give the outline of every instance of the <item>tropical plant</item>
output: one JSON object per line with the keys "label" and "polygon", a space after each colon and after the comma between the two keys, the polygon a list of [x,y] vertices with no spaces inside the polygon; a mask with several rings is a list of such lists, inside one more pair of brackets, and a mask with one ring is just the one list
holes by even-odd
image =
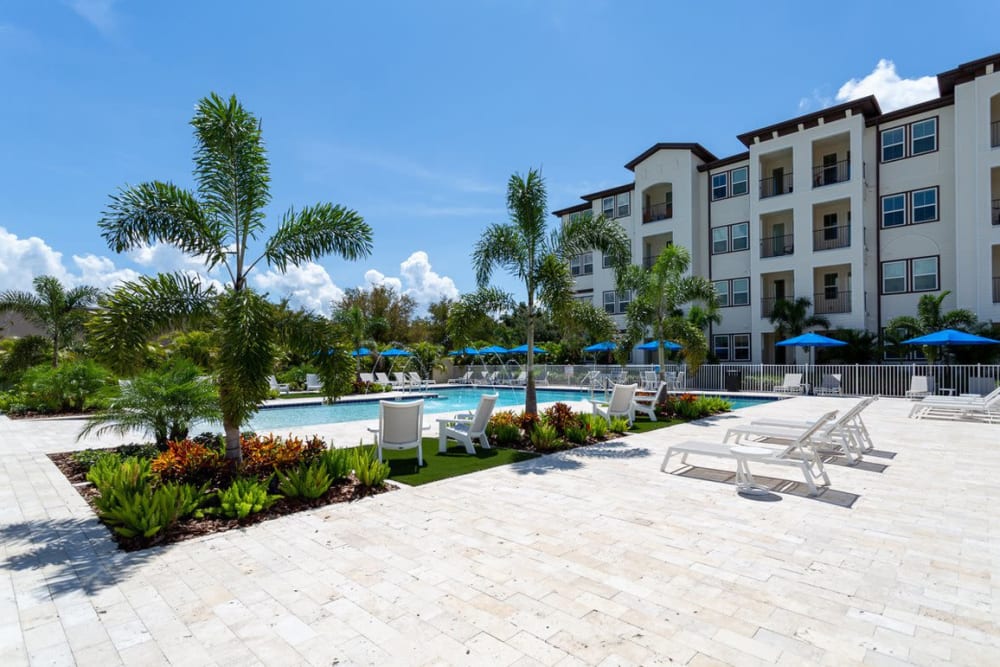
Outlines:
{"label": "tropical plant", "polygon": [[565,442],[561,439],[560,435],[555,426],[541,420],[529,433],[529,440],[531,444],[537,451],[544,452],[554,451],[565,447]]}
{"label": "tropical plant", "polygon": [[576,425],[571,425],[566,427],[565,432],[565,436],[568,441],[574,444],[584,444],[587,440],[589,432],[585,425],[578,424]]}
{"label": "tropical plant", "polygon": [[774,328],[776,342],[801,335],[808,329],[817,327],[828,328],[831,324],[825,316],[809,313],[813,302],[807,297],[799,297],[792,299],[779,299],[775,301],[768,319]]}
{"label": "tropical plant", "polygon": [[66,362],[57,367],[41,366],[34,367],[25,372],[18,386],[18,398],[28,410],[43,412],[79,412],[101,400],[99,393],[106,385],[108,374],[106,370],[92,360],[85,359],[78,361]]}
{"label": "tropical plant", "polygon": [[608,429],[608,422],[604,417],[594,414],[581,414],[581,421],[595,439],[601,440],[607,435]]}
{"label": "tropical plant", "polygon": [[269,165],[262,139],[261,123],[232,96],[227,101],[214,93],[200,101],[192,122],[197,144],[194,173],[198,190],[191,192],[168,182],[154,181],[122,189],[114,195],[98,226],[110,248],[119,253],[159,242],[171,245],[205,262],[207,270],[223,267],[228,281],[220,292],[196,279],[177,274],[144,277],[124,284],[103,302],[92,332],[92,340],[119,371],[132,368],[150,336],[179,324],[197,325],[213,334],[218,351],[216,365],[227,458],[240,459],[239,429],[269,392],[267,378],[274,370],[277,340],[283,336],[291,348],[314,354],[319,373],[329,396],[343,386],[342,367],[354,368],[348,355],[331,346],[332,322],[306,314],[276,322],[275,308],[248,285],[251,272],[262,263],[279,273],[332,252],[352,261],[370,255],[372,230],[355,211],[326,202],[286,212],[276,232],[265,241],[260,255],[253,259],[249,246],[265,231],[265,208],[270,204]]}
{"label": "tropical plant", "polygon": [[22,291],[10,290],[0,293],[0,312],[12,311],[18,313],[29,322],[41,328],[51,342],[52,358],[52,366],[58,366],[60,346],[69,343],[82,330],[84,321],[91,307],[96,303],[100,290],[95,287],[83,285],[67,290],[56,277],[43,275],[33,278],[34,294]]}
{"label": "tropical plant", "polygon": [[241,445],[243,452],[243,471],[249,474],[261,474],[268,473],[274,469],[282,469],[297,465],[302,462],[310,462],[317,458],[326,448],[325,441],[315,436],[307,440],[289,435],[286,439],[273,434],[263,435],[255,435],[241,437]]}
{"label": "tropical plant", "polygon": [[[892,333],[896,338],[904,339],[926,335],[947,328],[968,331],[977,327],[978,317],[969,309],[956,309],[942,312],[942,303],[951,293],[948,289],[937,295],[927,293],[918,300],[916,316],[898,316],[890,319],[886,326],[887,331]],[[922,351],[929,364],[935,363],[939,353],[939,348],[935,346],[922,346]]]}
{"label": "tropical plant", "polygon": [[570,406],[562,402],[558,402],[543,410],[544,421],[555,428],[560,435],[564,434],[567,428],[578,425],[579,421],[578,415],[574,412]]}
{"label": "tropical plant", "polygon": [[151,473],[151,460],[133,457],[123,459],[116,454],[99,458],[90,469],[87,474],[87,478],[103,495],[107,490],[116,489],[129,493],[141,490],[147,487]]}
{"label": "tropical plant", "polygon": [[212,382],[199,377],[199,370],[191,361],[179,358],[159,369],[144,373],[121,385],[118,397],[112,400],[108,408],[91,417],[77,437],[81,438],[92,433],[99,435],[109,432],[124,435],[133,430],[153,434],[156,445],[166,447],[168,440],[184,440],[188,435],[190,425],[196,421],[218,421],[221,417],[217,390]]}
{"label": "tropical plant", "polygon": [[531,413],[537,412],[537,400],[533,370],[534,360],[536,301],[544,302],[554,313],[566,308],[572,300],[572,280],[568,266],[569,258],[595,248],[610,257],[616,270],[622,270],[629,257],[629,241],[621,225],[602,216],[595,218],[585,216],[567,223],[551,234],[547,234],[546,223],[548,215],[546,189],[539,171],[531,169],[525,177],[515,173],[509,178],[507,190],[507,208],[511,218],[509,223],[489,225],[475,246],[472,258],[479,287],[486,287],[495,269],[501,268],[521,280],[527,295],[526,324],[526,341],[527,345],[525,409]]}
{"label": "tropical plant", "polygon": [[662,371],[665,365],[665,350],[662,341],[673,340],[683,346],[682,354],[689,367],[689,373],[694,374],[707,355],[708,345],[706,337],[700,326],[686,319],[679,312],[684,305],[697,301],[713,305],[716,299],[713,286],[706,278],[687,274],[691,263],[691,256],[687,248],[679,245],[670,245],[663,250],[649,270],[634,264],[619,278],[619,289],[634,291],[627,310],[628,329],[641,335],[649,327],[655,340],[661,341],[657,348],[657,362]]}
{"label": "tropical plant", "polygon": [[865,330],[853,329],[837,329],[826,333],[829,337],[843,341],[847,345],[820,349],[816,350],[818,362],[826,363],[871,364],[879,355],[878,336]]}
{"label": "tropical plant", "polygon": [[252,514],[268,509],[280,496],[267,493],[271,478],[262,481],[252,478],[238,478],[227,488],[216,493],[220,505],[210,511],[226,518],[241,520]]}
{"label": "tropical plant", "polygon": [[276,470],[276,474],[278,481],[278,491],[287,497],[312,500],[320,497],[327,492],[332,484],[333,480],[323,462],[315,461],[309,464],[303,463],[295,467],[289,468],[284,471]]}
{"label": "tropical plant", "polygon": [[391,472],[390,466],[377,458],[374,447],[360,446],[352,450],[351,461],[351,466],[358,481],[367,489],[381,488]]}
{"label": "tropical plant", "polygon": [[220,452],[212,447],[192,440],[185,439],[181,440],[170,441],[165,451],[161,452],[152,462],[151,469],[160,479],[193,481],[213,477],[222,467],[223,460]]}
{"label": "tropical plant", "polygon": [[34,366],[42,364],[48,360],[49,350],[49,343],[43,336],[30,335],[18,338],[9,338],[0,340],[0,388],[10,388],[18,383],[26,370]]}
{"label": "tropical plant", "polygon": [[629,423],[627,417],[613,417],[609,425],[609,430],[618,433],[626,433],[629,427]]}
{"label": "tropical plant", "polygon": [[154,488],[145,487],[138,489],[119,488],[115,487],[103,491],[95,500],[99,517],[117,533],[127,538],[143,537],[148,539],[164,531],[178,520],[194,513],[204,499],[206,486],[199,488],[189,484],[167,483]]}
{"label": "tropical plant", "polygon": [[327,449],[319,454],[316,460],[322,464],[326,469],[327,473],[333,481],[344,479],[348,477],[351,471],[351,456],[348,449]]}

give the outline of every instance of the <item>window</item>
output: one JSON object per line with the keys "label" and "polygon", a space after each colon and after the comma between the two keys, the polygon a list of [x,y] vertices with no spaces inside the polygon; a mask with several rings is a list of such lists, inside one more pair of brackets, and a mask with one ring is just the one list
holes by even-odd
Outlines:
{"label": "window", "polygon": [[585,211],[583,212],[578,212],[570,214],[569,219],[569,223],[576,223],[586,218],[591,216],[591,211]]}
{"label": "window", "polygon": [[716,357],[719,361],[728,361],[730,358],[730,335],[713,335],[713,350]]}
{"label": "window", "polygon": [[712,229],[712,254],[721,254],[729,252],[729,240],[728,227],[718,227]]}
{"label": "window", "polygon": [[729,280],[721,280],[719,281],[714,281],[713,285],[719,307],[727,307],[730,305],[729,296]]}
{"label": "window", "polygon": [[741,167],[743,168],[734,169],[731,173],[731,196],[745,195],[748,191],[748,167]]}
{"label": "window", "polygon": [[579,295],[572,297],[577,301],[588,304],[592,303],[592,295],[586,294],[588,295]]}
{"label": "window", "polygon": [[917,223],[935,220],[938,218],[937,209],[937,187],[920,190],[912,192],[912,222]]}
{"label": "window", "polygon": [[[605,269],[611,268],[613,267],[611,259],[609,255],[605,253],[602,258],[602,267]],[[630,262],[630,257],[626,260]]]}
{"label": "window", "polygon": [[838,237],[837,216],[836,212],[823,215],[823,241],[836,241]]}
{"label": "window", "polygon": [[632,293],[630,290],[625,292],[621,292],[617,294],[618,302],[618,312],[622,313],[626,312],[628,306],[631,300]]}
{"label": "window", "polygon": [[628,192],[617,194],[617,206],[616,217],[626,217],[630,215],[630,193]]}
{"label": "window", "polygon": [[749,291],[749,278],[736,278],[731,281],[731,300],[733,306],[746,306],[750,304]]}
{"label": "window", "polygon": [[607,313],[612,315],[617,314],[624,314],[631,300],[632,295],[632,291],[622,292],[617,292],[613,290],[603,291],[603,301],[604,309]]}
{"label": "window", "polygon": [[749,246],[749,222],[744,222],[712,228],[712,254],[723,254],[729,252],[734,252],[747,250]]}
{"label": "window", "polygon": [[824,299],[829,300],[836,300],[838,297],[838,273],[828,273],[824,275]]}
{"label": "window", "polygon": [[882,227],[892,227],[904,225],[906,221],[905,208],[905,194],[887,196],[882,198]]}
{"label": "window", "polygon": [[733,251],[747,250],[749,246],[748,235],[749,237],[749,222],[744,222],[732,225],[731,230],[731,246]]}
{"label": "window", "polygon": [[732,334],[732,339],[733,361],[750,361],[750,334]]}
{"label": "window", "polygon": [[938,289],[938,257],[912,259],[912,291],[934,291]]}
{"label": "window", "polygon": [[607,218],[611,219],[615,217],[615,197],[603,197],[602,204],[602,209],[603,215]]}
{"label": "window", "polygon": [[725,199],[728,195],[727,188],[728,172],[712,175],[712,200]]}
{"label": "window", "polygon": [[572,276],[591,275],[593,272],[593,252],[587,252],[570,258],[570,270]]}
{"label": "window", "polygon": [[928,152],[934,152],[937,148],[937,118],[935,117],[913,123],[911,126],[911,155],[916,155]]}
{"label": "window", "polygon": [[749,282],[749,278],[735,278],[733,279],[714,281],[713,286],[717,296],[717,300],[720,307],[741,306],[746,306],[750,304]]}
{"label": "window", "polygon": [[939,257],[933,256],[886,262],[882,262],[882,294],[893,294],[911,292],[935,291],[939,289]]}
{"label": "window", "polygon": [[603,291],[603,298],[604,310],[609,314],[615,314],[615,291]]}
{"label": "window", "polygon": [[905,141],[905,126],[883,131],[881,135],[882,155],[882,162],[896,160],[904,157]]}

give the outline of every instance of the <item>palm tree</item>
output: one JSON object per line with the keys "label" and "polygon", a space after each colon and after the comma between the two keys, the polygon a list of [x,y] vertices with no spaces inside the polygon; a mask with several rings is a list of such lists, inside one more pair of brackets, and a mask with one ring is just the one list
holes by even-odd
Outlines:
{"label": "palm tree", "polygon": [[[892,332],[895,337],[905,339],[924,335],[948,328],[967,331],[976,327],[979,318],[969,309],[958,309],[942,312],[942,303],[951,293],[948,289],[937,295],[925,294],[919,299],[916,316],[898,316],[890,319],[886,326],[887,332]],[[922,350],[929,364],[935,363],[939,350],[933,346],[923,346]]]}
{"label": "palm tree", "polygon": [[653,266],[648,271],[636,265],[631,266],[619,282],[620,289],[634,291],[627,310],[628,327],[639,334],[640,338],[650,326],[654,339],[661,341],[657,348],[658,364],[662,370],[665,365],[665,350],[662,341],[670,339],[682,344],[684,357],[692,374],[704,360],[708,348],[705,334],[700,325],[685,318],[680,310],[684,305],[697,301],[704,302],[709,312],[714,307],[716,297],[712,283],[702,276],[686,275],[690,267],[691,257],[689,250],[683,246],[671,245],[662,251]]}
{"label": "palm tree", "polygon": [[372,231],[357,212],[328,202],[287,211],[258,256],[249,255],[250,246],[265,230],[265,209],[270,202],[269,167],[259,121],[232,96],[227,101],[214,93],[199,102],[192,122],[197,143],[194,174],[198,189],[190,192],[169,182],[155,181],[124,188],[114,195],[99,224],[108,246],[118,253],[162,241],[202,260],[208,270],[222,266],[229,279],[220,292],[182,274],[145,277],[125,284],[101,304],[105,307],[93,323],[95,345],[118,370],[132,369],[149,336],[170,326],[200,323],[214,333],[218,352],[216,367],[228,458],[240,460],[240,427],[269,393],[267,377],[274,369],[277,339],[283,336],[291,347],[316,355],[319,374],[336,375],[346,360],[336,351],[328,352],[333,324],[318,317],[278,318],[274,307],[248,285],[249,273],[262,262],[277,271],[333,253],[352,261],[370,255]]}
{"label": "palm tree", "polygon": [[546,229],[547,205],[546,187],[539,171],[532,169],[523,177],[516,173],[509,178],[507,190],[507,208],[510,215],[510,223],[489,225],[475,247],[472,258],[479,287],[486,287],[494,270],[500,268],[515,276],[523,283],[526,293],[526,339],[527,345],[525,411],[531,413],[537,412],[536,390],[533,374],[536,301],[543,303],[554,313],[568,306],[572,293],[572,278],[567,265],[570,257],[594,248],[610,257],[615,268],[623,268],[629,255],[629,242],[624,230],[620,225],[601,216],[583,218],[569,222],[550,234]]}
{"label": "palm tree", "polygon": [[793,300],[785,299],[778,299],[774,304],[769,319],[774,328],[776,342],[800,335],[808,328],[817,327],[829,328],[830,324],[829,320],[823,316],[809,313],[812,303],[808,297],[798,297]]}
{"label": "palm tree", "polygon": [[33,278],[34,294],[21,291],[9,290],[0,294],[0,312],[12,311],[18,313],[28,321],[43,330],[52,345],[52,367],[58,366],[60,345],[71,341],[81,331],[90,307],[95,304],[100,293],[98,288],[85,285],[66,290],[57,278],[47,275],[43,275]]}

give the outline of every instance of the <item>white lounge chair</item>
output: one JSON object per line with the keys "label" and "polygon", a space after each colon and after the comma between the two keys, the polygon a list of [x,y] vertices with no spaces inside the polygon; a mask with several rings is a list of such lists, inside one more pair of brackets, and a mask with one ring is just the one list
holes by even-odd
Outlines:
{"label": "white lounge chair", "polygon": [[642,374],[641,389],[648,391],[656,391],[659,384],[656,371],[643,371]]}
{"label": "white lounge chair", "polygon": [[842,374],[824,374],[820,384],[814,388],[815,395],[841,395],[842,391],[841,382],[842,378]]}
{"label": "white lounge chair", "polygon": [[459,377],[449,379],[447,384],[471,384],[474,371],[468,370],[466,373]]}
{"label": "white lounge chair", "polygon": [[600,386],[602,380],[601,373],[595,370],[587,372],[580,381],[581,386],[595,388]]}
{"label": "white lounge chair", "polygon": [[527,384],[527,371],[520,371],[518,375],[510,380],[510,384],[516,386],[523,386]]}
{"label": "white lounge chair", "polygon": [[307,374],[306,377],[306,387],[305,387],[307,391],[322,391],[324,385],[317,374]]}
{"label": "white lounge chair", "polygon": [[392,389],[397,389],[398,383],[393,381],[386,372],[376,372],[375,374],[376,382],[381,385],[388,386]]}
{"label": "white lounge chair", "polygon": [[801,471],[812,496],[819,493],[817,481],[826,486],[831,483],[816,449],[808,445],[815,432],[836,416],[836,410],[824,415],[795,439],[780,449],[692,440],[678,443],[669,447],[661,465],[661,472],[665,472],[670,458],[678,453],[682,455],[681,463],[687,466],[687,457],[691,454],[736,460],[737,466],[737,487],[740,491],[749,492],[762,489],[755,485],[748,464],[753,462],[796,467]]}
{"label": "white lounge chair", "polygon": [[636,392],[632,402],[634,402],[633,409],[635,413],[642,413],[647,415],[652,422],[657,421],[655,406],[666,398],[668,391],[668,384],[661,381],[654,392]]}
{"label": "white lounge chair", "polygon": [[429,387],[430,381],[422,378],[419,373],[415,371],[408,372],[409,385],[412,389],[423,390]]}
{"label": "white lounge chair", "polygon": [[968,378],[968,394],[976,394],[981,396],[985,396],[989,394],[997,388],[997,382],[991,377],[973,376]]}
{"label": "white lounge chair", "polygon": [[393,375],[393,382],[392,382],[394,389],[402,390],[411,388],[410,380],[406,372],[394,372]]}
{"label": "white lounge chair", "polygon": [[986,418],[992,424],[995,417],[1000,417],[1000,386],[984,397],[972,396],[928,396],[916,404],[911,410],[910,417],[918,419],[929,416],[955,416],[962,418],[981,416]]}
{"label": "white lounge chair", "polygon": [[548,369],[543,371],[535,374],[535,386],[549,385],[548,374]]}
{"label": "white lounge chair", "polygon": [[274,375],[268,377],[269,386],[271,390],[277,391],[281,394],[286,394],[290,393],[289,384],[285,383],[278,383]]}
{"label": "white lounge chair", "polygon": [[498,398],[499,394],[483,394],[475,412],[471,417],[467,415],[459,415],[450,419],[438,419],[439,427],[439,452],[444,454],[447,450],[447,440],[450,438],[464,445],[467,452],[474,455],[475,451],[474,441],[478,440],[484,449],[491,449],[486,433],[486,429]]}
{"label": "white lounge chair", "polygon": [[804,394],[806,386],[802,381],[802,373],[786,373],[782,384],[773,386],[773,391],[780,393],[787,393]]}
{"label": "white lounge chair", "polygon": [[933,395],[935,388],[934,378],[926,375],[913,375],[911,378],[910,388],[905,393],[905,397],[913,399],[920,398]]}
{"label": "white lounge chair", "polygon": [[366,394],[369,388],[369,385],[376,384],[376,380],[373,373],[359,373],[358,377],[360,381],[366,384],[365,392]]}
{"label": "white lounge chair", "polygon": [[[831,451],[845,456],[851,465],[855,464],[863,460],[863,453],[872,449],[859,414],[874,401],[874,396],[858,402],[834,421],[827,423],[815,431],[808,444],[819,451]],[[811,428],[815,422],[798,422],[792,420],[765,419],[752,421],[749,425],[736,426],[728,429],[724,440],[728,442],[733,441],[740,445],[747,439],[752,439],[753,444],[770,443],[784,445],[799,438],[802,432]]]}
{"label": "white lounge chair", "polygon": [[611,396],[607,404],[597,401],[591,400],[593,413],[602,416],[610,423],[612,418],[619,417],[626,417],[630,426],[634,423],[635,416],[634,398],[637,384],[624,385],[616,384],[613,388]]}
{"label": "white lounge chair", "polygon": [[379,401],[379,428],[367,430],[375,434],[375,443],[379,460],[382,461],[382,453],[383,449],[398,451],[409,449],[417,449],[418,466],[423,466],[422,446],[423,418],[424,400],[402,402],[398,401]]}

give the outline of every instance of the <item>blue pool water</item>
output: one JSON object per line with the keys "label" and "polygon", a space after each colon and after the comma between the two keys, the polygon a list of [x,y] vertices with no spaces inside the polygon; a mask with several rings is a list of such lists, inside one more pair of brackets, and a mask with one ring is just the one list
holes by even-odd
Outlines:
{"label": "blue pool water", "polygon": [[[303,426],[373,419],[378,418],[378,401],[346,402],[329,405],[308,405],[263,409],[251,419],[250,429],[263,432]],[[471,411],[475,409],[483,393],[499,393],[496,410],[508,409],[523,410],[524,400],[524,389],[506,387],[495,389],[466,387],[431,390],[439,396],[425,399],[425,414]],[[538,404],[560,401],[564,402],[585,400],[590,394],[584,391],[556,390],[540,389],[536,391]],[[775,400],[767,398],[747,398],[727,396],[735,409],[761,404]],[[604,394],[595,394],[595,398],[602,398]]]}

